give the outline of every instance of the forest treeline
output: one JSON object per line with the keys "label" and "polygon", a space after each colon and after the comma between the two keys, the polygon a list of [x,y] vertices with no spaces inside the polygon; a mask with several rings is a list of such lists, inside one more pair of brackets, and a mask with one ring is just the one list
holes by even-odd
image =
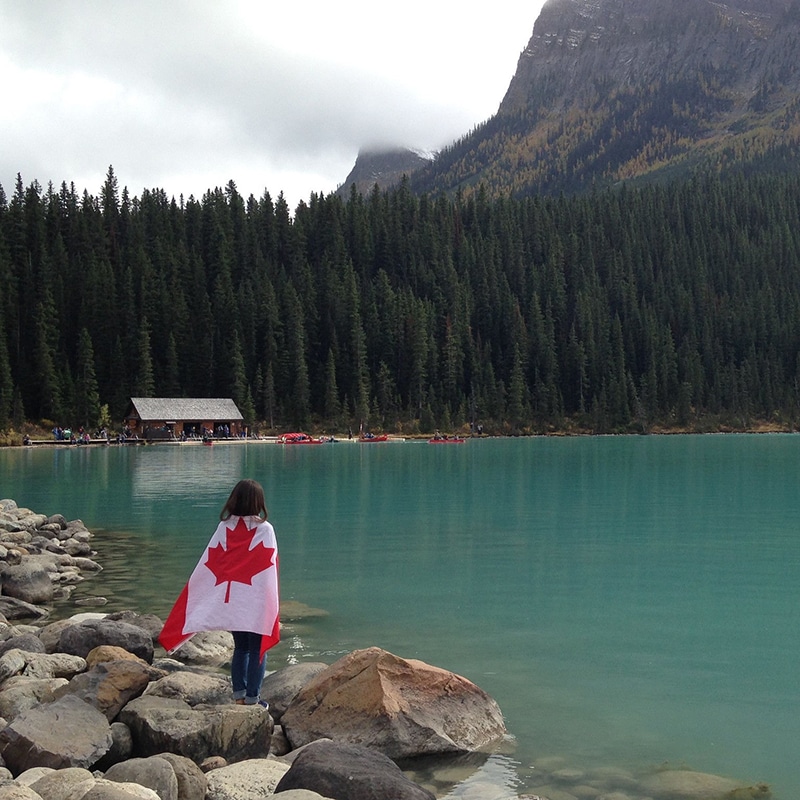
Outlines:
{"label": "forest treeline", "polygon": [[118,426],[131,396],[234,397],[248,424],[277,430],[300,427],[402,431],[456,430],[474,422],[489,432],[534,432],[569,428],[604,432],[723,423],[743,427],[755,418],[793,425],[800,406],[800,178],[791,175],[723,178],[707,175],[671,185],[625,188],[562,198],[489,199],[483,190],[453,198],[414,195],[406,182],[391,191],[341,197],[313,195],[291,212],[282,196],[242,197],[233,182],[197,198],[175,199],[156,189],[131,198],[110,168],[98,195],[17,182],[10,198],[0,189],[0,429],[26,419],[92,427],[105,419]]}

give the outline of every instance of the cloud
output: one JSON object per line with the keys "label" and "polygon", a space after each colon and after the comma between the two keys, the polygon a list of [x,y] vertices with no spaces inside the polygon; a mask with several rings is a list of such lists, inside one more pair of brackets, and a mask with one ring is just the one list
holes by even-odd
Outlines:
{"label": "cloud", "polygon": [[[453,140],[495,111],[513,73],[519,52],[527,44],[538,7],[516,0],[498,0],[491,14],[471,15],[461,3],[412,0],[392,8],[360,0],[345,0],[338,4],[313,0],[276,9],[272,3],[237,0],[108,3],[0,0],[0,105],[4,110],[0,181],[9,191],[18,170],[25,181],[70,181],[95,193],[112,163],[121,183],[137,195],[145,187],[162,187],[172,194],[198,195],[233,178],[243,193],[285,190],[291,206],[312,191],[330,192],[346,177],[360,147],[377,142],[436,149]],[[504,5],[518,16],[503,18]]]}

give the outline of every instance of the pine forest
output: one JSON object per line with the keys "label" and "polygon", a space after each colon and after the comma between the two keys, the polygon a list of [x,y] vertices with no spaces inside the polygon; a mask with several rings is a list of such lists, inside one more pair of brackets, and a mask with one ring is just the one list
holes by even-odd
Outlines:
{"label": "pine forest", "polygon": [[98,195],[18,180],[10,197],[0,188],[0,430],[27,421],[95,427],[104,420],[119,428],[130,397],[232,397],[254,431],[367,429],[411,434],[481,425],[485,433],[598,432],[747,429],[758,421],[793,428],[800,413],[800,177],[702,174],[675,184],[617,188],[574,196],[491,199],[483,189],[450,197],[414,194],[405,181],[395,189],[341,197],[313,195],[291,212],[282,195],[242,198],[233,181],[198,198],[173,199],[157,188],[132,198],[110,168]]}

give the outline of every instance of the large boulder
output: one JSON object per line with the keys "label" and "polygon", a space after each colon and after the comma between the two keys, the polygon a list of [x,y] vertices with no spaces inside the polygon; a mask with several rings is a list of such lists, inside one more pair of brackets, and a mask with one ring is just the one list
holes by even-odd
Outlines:
{"label": "large boulder", "polygon": [[135,754],[143,757],[168,752],[182,755],[199,764],[209,756],[218,755],[231,762],[268,756],[273,726],[272,717],[260,706],[229,705],[192,708],[189,704],[179,699],[143,696],[130,701],[119,715],[119,720],[130,727],[134,743]]}
{"label": "large boulder", "polygon": [[207,776],[208,786],[205,800],[254,800],[254,798],[265,798],[271,795],[280,781],[289,770],[289,765],[274,759],[252,759],[212,770]]}
{"label": "large boulder", "polygon": [[90,768],[111,748],[112,738],[109,723],[103,714],[93,707],[74,696],[67,696],[50,703],[40,705],[20,714],[0,734],[0,753],[6,765],[15,775],[37,765],[59,769],[70,767]]}
{"label": "large boulder", "polygon": [[104,619],[91,619],[65,627],[61,632],[58,648],[60,652],[86,657],[93,648],[103,645],[112,645],[122,648],[151,664],[154,650],[152,638],[149,632],[143,628],[126,622]]}
{"label": "large boulder", "polygon": [[279,721],[291,702],[305,685],[329,666],[323,662],[309,662],[299,664],[289,665],[266,676],[262,684],[261,697],[269,701],[270,707],[270,712],[276,721]]}
{"label": "large boulder", "polygon": [[479,751],[497,742],[507,733],[502,714],[496,702],[475,684],[460,676],[417,660],[405,660],[377,647],[351,652],[311,680],[292,701],[281,719],[283,730],[294,748],[325,737],[338,741],[362,744],[377,750],[394,759],[437,753]]}
{"label": "large boulder", "polygon": [[321,740],[309,745],[295,758],[290,769],[281,779],[275,788],[275,795],[287,790],[303,789],[310,790],[333,800],[382,800],[387,797],[396,800],[434,800],[435,796],[429,791],[408,779],[391,759],[366,747]]}
{"label": "large boulder", "polygon": [[92,669],[74,676],[67,685],[56,691],[56,697],[73,694],[94,706],[103,713],[110,722],[114,720],[125,705],[131,700],[141,695],[151,681],[160,678],[163,674],[140,659],[122,659],[120,660],[97,663]]}
{"label": "large boulder", "polygon": [[46,556],[35,556],[31,555],[22,560],[20,564],[4,566],[0,574],[2,581],[2,593],[7,596],[16,598],[25,602],[33,604],[46,604],[52,602],[54,595],[54,588],[51,573],[58,570],[54,558]]}

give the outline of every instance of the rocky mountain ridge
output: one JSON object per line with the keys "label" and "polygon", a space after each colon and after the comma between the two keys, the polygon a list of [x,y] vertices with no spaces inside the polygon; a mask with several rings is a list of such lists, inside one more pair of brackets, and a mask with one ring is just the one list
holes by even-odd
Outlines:
{"label": "rocky mountain ridge", "polygon": [[800,139],[800,0],[675,0],[666,5],[645,0],[547,0],[496,115],[440,153],[434,161],[413,172],[412,186],[416,191],[468,191],[481,184],[493,195],[573,192],[626,180],[651,180],[683,174],[699,164],[770,164],[791,165]]}

